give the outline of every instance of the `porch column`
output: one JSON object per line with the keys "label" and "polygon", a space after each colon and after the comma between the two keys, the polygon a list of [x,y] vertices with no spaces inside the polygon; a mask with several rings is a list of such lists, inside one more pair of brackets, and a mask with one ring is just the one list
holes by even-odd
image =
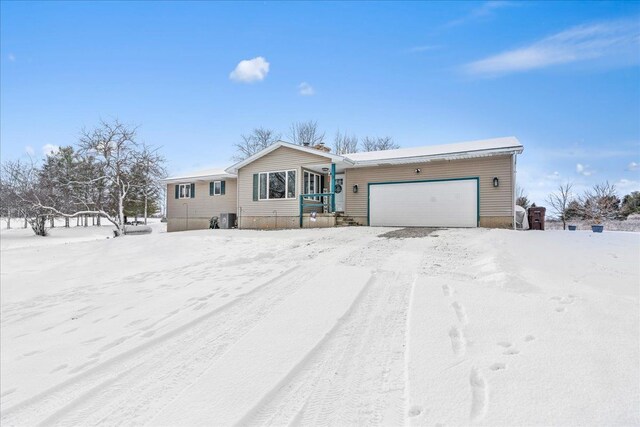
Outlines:
{"label": "porch column", "polygon": [[331,179],[330,183],[331,203],[331,213],[335,212],[335,183],[336,167],[335,163],[331,163]]}

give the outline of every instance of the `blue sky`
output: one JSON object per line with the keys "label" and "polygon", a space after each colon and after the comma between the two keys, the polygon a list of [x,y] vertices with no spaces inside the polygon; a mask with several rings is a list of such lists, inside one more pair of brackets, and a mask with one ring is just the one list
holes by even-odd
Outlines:
{"label": "blue sky", "polygon": [[622,194],[640,188],[640,2],[509,2],[267,3],[1,2],[1,44],[0,131],[2,159],[17,158],[30,152],[39,157],[49,147],[75,143],[80,129],[113,117],[139,126],[140,140],[162,147],[171,173],[229,165],[239,136],[260,125],[286,133],[292,121],[317,120],[331,142],[337,129],[361,136],[391,135],[402,147],[419,146],[514,135],[526,146],[519,159],[518,180],[534,201],[542,202],[546,194],[564,180],[574,181],[579,188],[606,180],[616,183]]}

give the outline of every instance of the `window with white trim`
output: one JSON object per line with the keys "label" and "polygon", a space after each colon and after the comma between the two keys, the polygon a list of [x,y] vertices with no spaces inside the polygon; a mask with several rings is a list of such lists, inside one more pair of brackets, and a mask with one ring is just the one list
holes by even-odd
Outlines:
{"label": "window with white trim", "polygon": [[263,172],[259,174],[259,200],[284,199],[295,199],[296,173],[295,169],[294,170],[283,171]]}
{"label": "window with white trim", "polygon": [[[321,175],[312,172],[304,171],[303,177],[304,179],[304,194],[312,194],[321,192]],[[316,197],[311,198],[317,200],[320,198],[317,195]]]}
{"label": "window with white trim", "polygon": [[222,186],[221,181],[214,181],[213,188],[213,195],[220,195],[222,194],[221,191]]}
{"label": "window with white trim", "polygon": [[181,199],[186,198],[190,198],[191,196],[191,184],[179,184],[179,198]]}

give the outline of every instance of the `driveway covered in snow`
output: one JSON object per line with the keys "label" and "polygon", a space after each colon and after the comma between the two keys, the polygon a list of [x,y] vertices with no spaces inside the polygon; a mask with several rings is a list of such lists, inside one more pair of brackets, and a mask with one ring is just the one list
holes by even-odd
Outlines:
{"label": "driveway covered in snow", "polygon": [[466,425],[472,423],[495,425],[627,425],[640,423],[639,233],[529,232],[478,229],[399,232],[383,228],[349,228],[270,231],[225,230],[163,233],[107,240],[107,231],[55,230],[52,238],[33,238],[19,230],[2,231],[1,391],[2,425],[92,425],[96,424],[159,425],[281,425],[285,424]]}

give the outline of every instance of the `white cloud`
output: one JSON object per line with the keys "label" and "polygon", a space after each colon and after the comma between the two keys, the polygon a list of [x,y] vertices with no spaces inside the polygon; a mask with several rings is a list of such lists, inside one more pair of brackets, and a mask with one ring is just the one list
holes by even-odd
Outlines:
{"label": "white cloud", "polygon": [[560,179],[561,177],[559,172],[558,171],[554,171],[553,173],[545,175],[545,177],[547,180],[556,181]]}
{"label": "white cloud", "polygon": [[259,56],[252,59],[240,61],[234,70],[230,73],[229,78],[234,81],[245,83],[251,83],[264,80],[269,71],[270,64],[266,60],[264,57]]}
{"label": "white cloud", "polygon": [[8,56],[8,60],[11,62],[15,62],[16,60],[16,58],[15,54],[11,53],[9,53]]}
{"label": "white cloud", "polygon": [[632,163],[631,161],[627,167],[627,170],[631,171],[635,171],[640,169],[640,164],[632,161]]}
{"label": "white cloud", "polygon": [[451,27],[460,25],[470,21],[474,21],[480,19],[492,17],[497,9],[520,5],[516,2],[510,1],[486,1],[480,6],[473,9],[467,14],[457,19],[451,21],[446,24],[445,27]]}
{"label": "white cloud", "polygon": [[35,153],[35,151],[33,147],[29,145],[28,145],[26,146],[25,147],[25,151],[29,156],[33,156]]}
{"label": "white cloud", "polygon": [[573,27],[545,38],[530,45],[498,54],[468,64],[463,68],[468,74],[486,76],[493,76],[525,71],[581,61],[593,60],[601,58],[616,59],[623,59],[637,63],[638,59],[637,51],[640,44],[640,28],[635,21],[622,20],[624,21],[605,21],[600,23]]}
{"label": "white cloud", "polygon": [[615,185],[617,192],[621,197],[634,191],[640,191],[640,181],[630,180],[623,178],[616,182]]}
{"label": "white cloud", "polygon": [[315,94],[315,90],[314,89],[311,85],[306,82],[303,82],[298,85],[299,94],[303,96],[311,96]]}
{"label": "white cloud", "polygon": [[55,154],[59,151],[60,147],[56,145],[50,144],[45,144],[42,148],[42,152],[44,156],[47,156]]}
{"label": "white cloud", "polygon": [[589,165],[584,165],[580,163],[576,164],[576,172],[581,175],[586,176],[590,176],[594,173],[593,172]]}

